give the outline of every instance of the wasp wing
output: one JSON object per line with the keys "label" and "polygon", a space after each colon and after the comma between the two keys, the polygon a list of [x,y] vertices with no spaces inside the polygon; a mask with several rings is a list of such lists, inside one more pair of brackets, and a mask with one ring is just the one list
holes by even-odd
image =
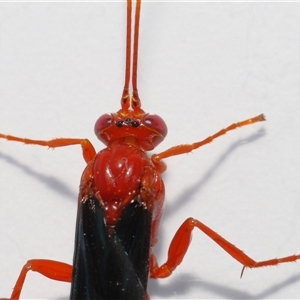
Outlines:
{"label": "wasp wing", "polygon": [[109,235],[105,223],[104,212],[97,198],[95,196],[79,203],[77,218],[74,256],[73,265],[73,276],[70,299],[137,299],[145,300],[149,268],[149,257],[151,226],[151,212],[144,205],[137,201],[131,202],[124,210],[120,219],[111,235]]}

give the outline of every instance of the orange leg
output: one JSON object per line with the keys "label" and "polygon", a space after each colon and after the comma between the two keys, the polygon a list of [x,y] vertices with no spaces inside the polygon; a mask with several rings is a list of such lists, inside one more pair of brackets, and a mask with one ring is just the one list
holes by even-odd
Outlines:
{"label": "orange leg", "polygon": [[19,299],[25,279],[28,271],[34,271],[39,273],[51,279],[60,281],[71,282],[72,278],[72,266],[68,264],[56,261],[50,260],[37,259],[33,259],[28,261],[23,267],[21,271],[17,281],[14,288],[10,299],[17,300]]}
{"label": "orange leg", "polygon": [[160,160],[173,156],[188,153],[205,145],[212,142],[215,139],[221,136],[226,134],[229,131],[248,125],[258,122],[266,120],[264,115],[262,114],[252,118],[248,119],[240,122],[234,123],[211,136],[210,136],[203,140],[195,143],[189,144],[184,144],[172,147],[161,153],[152,155],[152,157],[151,158],[153,162],[161,172],[165,171],[166,167],[162,161]]}
{"label": "orange leg", "polygon": [[63,147],[73,145],[81,145],[83,153],[84,158],[87,163],[95,157],[96,153],[95,149],[91,143],[88,139],[63,138],[58,138],[46,141],[44,140],[35,140],[8,135],[5,135],[0,133],[0,138],[6,139],[10,141],[23,142],[21,143],[27,144],[45,146],[51,148]]}
{"label": "orange leg", "polygon": [[292,262],[300,259],[300,255],[294,255],[281,258],[276,258],[268,260],[255,262],[252,258],[248,256],[241,250],[229,242],[214,231],[196,219],[188,218],[180,227],[173,238],[168,251],[168,258],[166,263],[159,267],[157,263],[156,258],[153,253],[151,253],[150,260],[150,278],[164,278],[169,276],[182,261],[189,246],[191,239],[191,233],[196,226],[199,229],[212,239],[229,254],[243,265],[241,276],[242,277],[245,268],[256,268],[268,266],[274,266],[283,263]]}

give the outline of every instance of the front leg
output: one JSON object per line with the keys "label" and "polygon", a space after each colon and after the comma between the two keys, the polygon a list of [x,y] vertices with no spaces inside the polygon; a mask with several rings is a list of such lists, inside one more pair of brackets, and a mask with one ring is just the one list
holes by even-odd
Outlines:
{"label": "front leg", "polygon": [[64,138],[58,138],[50,140],[36,140],[25,138],[18,137],[10,135],[5,135],[1,133],[0,134],[0,138],[7,139],[5,140],[19,142],[30,145],[34,145],[45,146],[49,148],[55,148],[68,146],[75,145],[81,145],[83,156],[87,164],[91,160],[95,157],[96,153],[96,152],[93,146],[89,140],[87,139]]}

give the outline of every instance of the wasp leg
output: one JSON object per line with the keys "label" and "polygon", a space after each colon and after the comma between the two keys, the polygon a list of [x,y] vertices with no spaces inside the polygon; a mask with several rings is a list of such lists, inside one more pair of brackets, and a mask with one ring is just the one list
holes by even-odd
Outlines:
{"label": "wasp leg", "polygon": [[229,254],[236,260],[243,265],[241,276],[243,275],[243,272],[246,267],[251,268],[256,268],[268,266],[274,266],[282,263],[293,262],[300,259],[300,255],[294,255],[257,262],[247,255],[241,250],[229,242],[214,231],[196,219],[188,218],[179,228],[172,240],[168,252],[168,261],[161,266],[158,266],[155,256],[151,252],[150,267],[150,278],[164,278],[169,276],[182,261],[189,246],[191,239],[191,233],[195,227],[199,229],[212,239]]}
{"label": "wasp leg", "polygon": [[89,140],[87,139],[64,138],[58,138],[46,141],[47,140],[36,140],[24,138],[22,138],[10,135],[5,135],[0,133],[0,138],[6,139],[9,141],[21,142],[25,144],[37,145],[44,146],[51,148],[55,148],[68,146],[75,145],[81,145],[83,153],[84,158],[87,163],[92,160],[95,156],[96,152],[93,146]]}
{"label": "wasp leg", "polygon": [[266,120],[264,115],[262,114],[261,114],[257,116],[240,122],[234,123],[227,127],[223,129],[201,141],[190,144],[184,144],[175,146],[170,148],[165,151],[158,154],[154,154],[151,158],[154,164],[157,165],[159,170],[161,169],[161,160],[172,156],[184,154],[188,153],[205,145],[210,143],[217,138],[221,136],[226,134],[229,131],[248,125],[250,125],[257,122],[264,121]]}
{"label": "wasp leg", "polygon": [[39,273],[51,279],[60,281],[71,282],[72,278],[72,271],[73,267],[71,265],[61,262],[50,260],[38,259],[34,259],[28,261],[23,267],[21,271],[10,298],[12,300],[19,300],[20,296],[25,279],[28,271],[34,271]]}

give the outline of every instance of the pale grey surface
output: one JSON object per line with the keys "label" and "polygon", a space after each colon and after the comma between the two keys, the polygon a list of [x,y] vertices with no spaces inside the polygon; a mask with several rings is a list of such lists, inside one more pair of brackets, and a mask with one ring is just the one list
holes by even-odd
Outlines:
{"label": "pale grey surface", "polygon": [[[167,195],[165,213],[160,231],[158,251],[161,264],[165,260],[168,246],[175,231],[187,217],[192,216],[202,221],[257,260],[300,253],[300,188],[299,184],[300,84],[300,3],[147,3],[142,8],[139,78],[139,89],[145,110],[162,115],[169,126],[169,135],[156,153],[177,144],[197,141],[234,122],[262,113],[266,114],[268,122],[235,131],[199,151],[166,160],[169,167],[165,177]],[[118,111],[124,78],[125,3],[0,3],[0,132],[32,138],[49,139],[55,137],[88,137],[99,151],[103,146],[94,138],[93,124],[102,113]],[[30,258],[50,258],[72,263],[78,185],[84,164],[79,147],[51,150],[11,143],[1,140],[0,145],[0,184],[1,188],[0,229],[0,297],[8,297],[22,265]],[[191,246],[183,263],[170,278],[148,283],[151,299],[241,298],[246,299],[269,298],[299,298],[300,282],[300,264],[290,264],[276,268],[246,271],[242,280],[238,279],[242,267],[200,232],[195,232]],[[53,282],[31,272],[26,281],[22,298],[57,299],[69,297],[69,284]]]}

